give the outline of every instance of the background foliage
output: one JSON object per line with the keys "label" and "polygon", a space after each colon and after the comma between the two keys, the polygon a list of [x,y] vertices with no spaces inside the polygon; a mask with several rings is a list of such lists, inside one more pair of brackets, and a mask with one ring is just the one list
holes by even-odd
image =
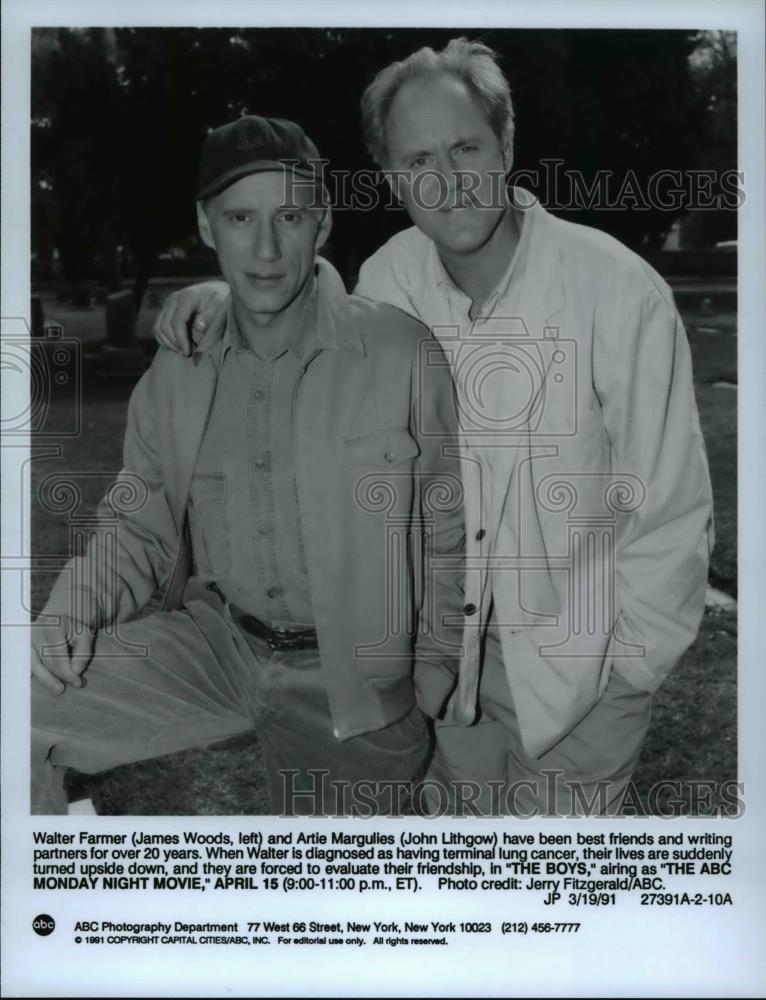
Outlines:
{"label": "background foliage", "polygon": [[[425,43],[439,49],[457,32],[453,29],[195,29],[191,28],[83,29],[42,28],[34,31],[32,92],[33,246],[42,274],[50,274],[54,246],[59,252],[61,276],[71,283],[95,276],[110,288],[119,287],[118,245],[130,252],[139,299],[156,267],[157,254],[171,246],[192,247],[196,236],[194,201],[199,153],[206,130],[247,112],[292,118],[301,123],[334,169],[372,168],[359,135],[359,97],[374,73]],[[467,37],[481,38],[498,52],[513,91],[517,118],[516,170],[535,170],[542,161],[562,160],[563,169],[578,169],[589,184],[599,170],[633,171],[640,183],[656,171],[736,166],[736,54],[733,35],[719,32],[616,30],[463,30]],[[382,240],[408,223],[402,210],[336,213],[331,253],[347,277]],[[655,210],[581,213],[577,221],[595,224],[634,246],[658,246],[678,213]],[[702,244],[712,224],[717,239],[736,235],[733,213],[716,221],[705,212],[697,227]]]}

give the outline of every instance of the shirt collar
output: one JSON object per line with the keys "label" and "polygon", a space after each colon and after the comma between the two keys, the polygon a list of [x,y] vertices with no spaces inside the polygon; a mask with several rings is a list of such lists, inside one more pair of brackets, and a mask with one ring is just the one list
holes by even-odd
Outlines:
{"label": "shirt collar", "polygon": [[[305,357],[304,353],[316,348],[343,349],[353,350],[363,356],[367,353],[359,329],[359,319],[340,276],[334,267],[325,258],[317,258],[315,266],[314,323],[301,327],[296,342],[291,344],[301,358]],[[230,302],[228,308],[220,313],[202,337],[193,355],[196,363],[201,355],[208,352],[213,356],[218,348],[218,357],[222,359],[224,351],[233,346],[230,330],[237,325],[229,320],[233,315]]]}
{"label": "shirt collar", "polygon": [[[498,283],[482,304],[481,309],[482,315],[489,315],[499,300],[507,294],[512,280],[520,262],[525,259],[530,241],[532,226],[532,219],[530,197],[524,189],[512,188],[511,193],[511,209],[514,213],[519,230],[519,239],[506,269]],[[444,267],[435,245],[432,242],[431,247],[436,285],[444,291],[467,298],[466,294],[456,286]]]}
{"label": "shirt collar", "polygon": [[237,322],[231,298],[227,307],[225,327],[221,341],[221,361],[230,348],[237,352],[245,352],[252,353],[262,360],[274,360],[289,350],[300,360],[305,360],[318,344],[316,329],[317,323],[317,309],[316,304],[317,294],[316,279],[312,278],[313,288],[307,297],[289,338],[270,353],[253,352],[244,341]]}
{"label": "shirt collar", "polygon": [[321,346],[333,349],[350,349],[364,356],[366,352],[363,340],[359,331],[359,316],[353,305],[353,301],[346,291],[343,281],[336,269],[325,258],[318,258],[316,264],[318,294],[317,299],[317,334]]}

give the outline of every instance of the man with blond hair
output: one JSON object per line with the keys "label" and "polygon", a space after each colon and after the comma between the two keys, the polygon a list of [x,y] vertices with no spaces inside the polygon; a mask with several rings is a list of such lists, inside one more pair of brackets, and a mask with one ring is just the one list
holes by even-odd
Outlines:
{"label": "man with blond hair", "polygon": [[[605,233],[556,219],[526,190],[506,184],[513,164],[514,119],[510,91],[493,52],[482,43],[458,38],[438,53],[427,47],[381,70],[362,96],[362,117],[367,146],[415,225],[391,237],[361,268],[356,294],[400,307],[432,327],[450,363],[460,405],[461,451],[468,547],[464,648],[458,688],[437,725],[437,749],[429,774],[433,807],[461,812],[563,815],[618,812],[648,729],[651,697],[696,634],[702,613],[712,533],[712,493],[694,397],[689,347],[668,285],[642,259]],[[187,350],[187,324],[196,312],[197,330],[211,320],[226,289],[211,284],[179,292],[167,305],[156,327],[159,341]]]}

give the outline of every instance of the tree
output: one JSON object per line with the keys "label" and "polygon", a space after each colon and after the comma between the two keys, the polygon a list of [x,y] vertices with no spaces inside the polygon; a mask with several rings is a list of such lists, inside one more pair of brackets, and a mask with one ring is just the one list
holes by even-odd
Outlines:
{"label": "tree", "polygon": [[[700,158],[700,168],[711,171],[716,179],[713,189],[713,196],[722,196],[721,176],[737,169],[737,62],[736,33],[724,31],[699,31],[694,38],[695,46],[690,57],[692,78],[700,100],[704,106],[708,125],[705,147]],[[706,247],[719,241],[737,238],[737,217],[736,208],[723,208],[713,211],[693,211],[684,226],[684,240],[693,246]]]}
{"label": "tree", "polygon": [[33,237],[43,228],[56,241],[61,253],[63,277],[74,284],[92,275],[93,257],[104,240],[113,241],[118,221],[115,184],[120,168],[115,144],[118,115],[118,96],[113,67],[110,63],[108,33],[102,29],[73,30],[37,29],[33,32],[32,117],[32,211],[37,224]]}
{"label": "tree", "polygon": [[[335,170],[373,170],[362,142],[358,108],[362,91],[377,71],[421,46],[442,47],[456,33],[454,29],[279,28],[267,29],[120,28],[116,29],[36,29],[33,36],[33,212],[35,249],[44,255],[52,241],[60,248],[64,273],[72,282],[91,275],[98,258],[102,281],[117,282],[116,245],[128,247],[134,263],[134,290],[139,301],[163,248],[193,240],[196,229],[194,205],[199,154],[207,130],[248,112],[299,120]],[[701,76],[688,57],[700,44],[699,34],[678,31],[460,30],[465,36],[483,39],[496,50],[513,89],[517,118],[516,169],[534,170],[555,159],[590,185],[601,170],[610,170],[617,184],[631,171],[640,187],[660,169],[686,170],[699,164],[710,143],[710,128],[718,129],[722,151],[731,149],[731,61],[710,42],[714,65],[730,68]],[[395,230],[409,224],[404,211],[391,210],[388,190],[381,182],[379,202],[365,211],[336,208],[331,253],[349,279],[358,263]],[[676,216],[661,209],[578,210],[547,196],[543,175],[537,193],[563,215],[606,229],[632,245],[658,244]]]}

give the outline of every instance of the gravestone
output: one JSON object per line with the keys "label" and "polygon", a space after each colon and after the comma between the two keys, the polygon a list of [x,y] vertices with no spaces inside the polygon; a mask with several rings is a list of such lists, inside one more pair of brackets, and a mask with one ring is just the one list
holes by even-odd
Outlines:
{"label": "gravestone", "polygon": [[126,290],[106,295],[106,328],[107,344],[113,348],[126,348],[137,347],[136,334],[136,318],[135,299],[132,291]]}
{"label": "gravestone", "polygon": [[136,335],[136,316],[135,299],[131,290],[125,290],[106,295],[106,343],[102,346],[100,374],[112,376],[121,375],[133,375],[141,373],[145,367],[144,355]]}

